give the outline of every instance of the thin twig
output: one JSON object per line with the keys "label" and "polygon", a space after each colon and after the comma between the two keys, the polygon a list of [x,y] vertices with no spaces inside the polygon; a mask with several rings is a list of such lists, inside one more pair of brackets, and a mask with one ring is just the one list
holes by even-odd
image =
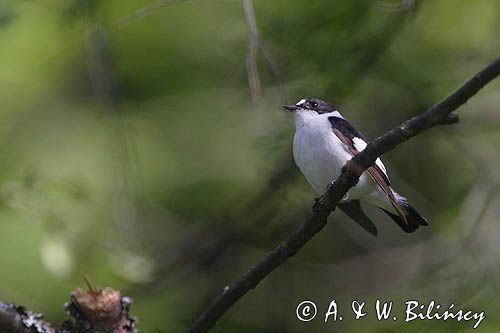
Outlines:
{"label": "thin twig", "polygon": [[402,0],[398,2],[400,3],[388,3],[379,0],[375,5],[380,9],[392,12],[401,12],[408,11],[414,8],[415,6],[415,0]]}
{"label": "thin twig", "polygon": [[253,4],[252,0],[242,0],[245,17],[247,23],[248,33],[248,48],[246,64],[250,91],[252,97],[252,101],[256,103],[260,101],[262,96],[261,89],[260,80],[257,65],[257,54],[259,46],[259,40]]}
{"label": "thin twig", "polygon": [[308,241],[326,225],[328,216],[351,187],[355,186],[360,176],[368,166],[372,165],[377,158],[407,140],[434,126],[450,113],[465,103],[485,85],[500,75],[500,58],[497,59],[474,76],[454,92],[443,100],[420,115],[410,119],[369,143],[365,149],[350,160],[344,167],[339,177],[329,185],[327,192],[318,199],[313,208],[312,212],[306,220],[296,231],[262,259],[230,287],[225,287],[223,291],[194,322],[188,332],[206,332],[215,325],[220,318],[241,298],[249,291],[257,286],[259,282],[301,249]]}
{"label": "thin twig", "polygon": [[138,10],[127,16],[121,18],[117,21],[118,27],[122,27],[132,22],[133,21],[143,17],[147,15],[152,14],[158,10],[178,3],[187,1],[189,0],[163,0],[156,2],[146,6]]}
{"label": "thin twig", "polygon": [[138,220],[141,213],[141,205],[143,201],[141,194],[137,172],[137,154],[133,135],[126,113],[120,109],[119,98],[119,87],[117,83],[116,74],[113,64],[113,59],[106,36],[106,30],[91,12],[86,18],[87,33],[85,46],[87,55],[87,65],[93,92],[100,106],[104,110],[110,114],[110,147],[115,185],[113,193],[113,208],[114,217],[118,227],[117,241],[121,248],[126,244],[130,249],[137,244],[137,240],[131,230],[135,230],[139,227]]}
{"label": "thin twig", "polygon": [[259,41],[259,48],[264,58],[268,65],[270,71],[274,77],[280,89],[280,92],[282,96],[282,104],[290,104],[290,99],[288,91],[282,75],[281,74],[276,64],[273,60],[268,49],[261,39]]}

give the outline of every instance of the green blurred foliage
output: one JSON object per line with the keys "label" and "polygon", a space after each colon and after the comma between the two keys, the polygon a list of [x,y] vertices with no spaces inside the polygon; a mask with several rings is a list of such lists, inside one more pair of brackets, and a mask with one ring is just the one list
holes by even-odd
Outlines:
{"label": "green blurred foliage", "polygon": [[[182,332],[218,292],[245,271],[301,223],[309,210],[315,195],[291,161],[292,126],[279,104],[306,96],[324,98],[338,107],[370,139],[431,106],[500,54],[500,1],[491,0],[467,1],[313,1],[253,0],[260,40],[275,69],[261,52],[258,59],[263,95],[259,105],[251,105],[245,64],[248,35],[240,0],[183,0],[120,24],[119,20],[152,3],[141,0],[0,1],[0,101],[0,264],[0,299],[25,305],[57,322],[64,318],[62,307],[72,289],[83,284],[82,273],[88,274],[97,286],[111,286],[134,298],[133,313],[140,318],[140,328],[146,332]],[[460,109],[461,124],[433,129],[383,156],[394,184],[429,218],[432,226],[407,236],[383,216],[368,208],[380,230],[378,239],[366,234],[340,213],[333,214],[329,225],[300,252],[237,304],[216,327],[215,332],[467,332],[471,323],[421,321],[412,323],[345,320],[331,325],[317,320],[304,324],[295,319],[295,308],[302,299],[312,299],[325,308],[334,297],[347,309],[351,300],[391,299],[400,305],[410,298],[486,310],[487,316],[477,332],[497,332],[500,328],[498,243],[500,239],[499,208],[500,81],[491,83]]]}

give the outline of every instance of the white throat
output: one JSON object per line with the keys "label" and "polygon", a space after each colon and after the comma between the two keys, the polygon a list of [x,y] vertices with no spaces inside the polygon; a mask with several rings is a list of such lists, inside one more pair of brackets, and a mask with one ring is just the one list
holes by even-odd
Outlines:
{"label": "white throat", "polygon": [[322,114],[318,114],[317,112],[305,109],[299,109],[294,112],[294,120],[295,128],[298,129],[302,127],[307,123],[313,119],[320,117],[328,117],[333,116],[341,118],[343,118],[341,114],[337,111]]}

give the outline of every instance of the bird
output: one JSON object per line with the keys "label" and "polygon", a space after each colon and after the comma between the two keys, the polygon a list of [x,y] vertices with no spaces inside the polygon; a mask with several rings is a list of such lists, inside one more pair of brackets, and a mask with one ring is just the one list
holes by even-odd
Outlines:
{"label": "bird", "polygon": [[[338,177],[346,163],[355,155],[364,150],[367,145],[365,137],[349,122],[344,118],[334,106],[323,100],[316,98],[303,98],[295,104],[282,105],[283,108],[293,113],[293,122],[295,126],[295,132],[293,140],[293,156],[296,164],[311,186],[319,195],[326,191],[328,184]],[[414,208],[408,203],[407,199],[394,190],[387,174],[387,169],[378,157],[374,164],[367,168],[360,177],[358,183],[348,191],[346,195],[337,206],[360,226],[370,233],[376,236],[378,232],[375,225],[364,212],[361,206],[361,202],[370,204],[379,208],[386,214],[406,233],[412,233],[421,226],[428,226],[429,222]]]}

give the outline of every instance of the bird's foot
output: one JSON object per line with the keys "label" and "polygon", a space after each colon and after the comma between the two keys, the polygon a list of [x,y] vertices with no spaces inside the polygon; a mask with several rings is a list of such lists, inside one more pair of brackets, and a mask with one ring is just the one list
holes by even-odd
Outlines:
{"label": "bird's foot", "polygon": [[315,197],[315,201],[312,208],[314,212],[319,212],[320,209],[321,197],[317,197],[316,199]]}

